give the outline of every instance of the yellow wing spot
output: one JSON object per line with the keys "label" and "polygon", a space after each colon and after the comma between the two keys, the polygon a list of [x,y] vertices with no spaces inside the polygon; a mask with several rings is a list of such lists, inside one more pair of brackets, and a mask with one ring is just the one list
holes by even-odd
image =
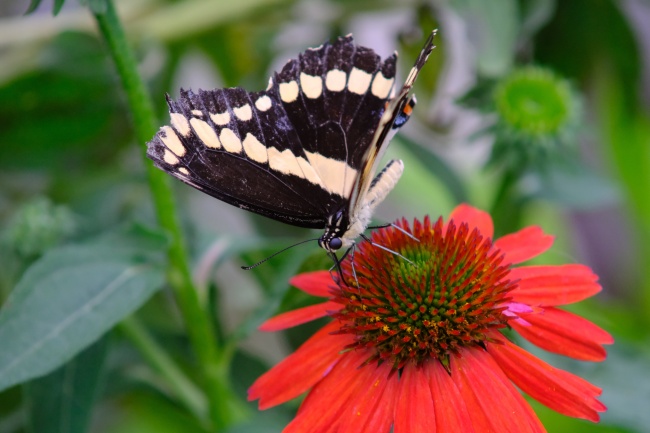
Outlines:
{"label": "yellow wing spot", "polygon": [[294,102],[298,98],[299,92],[298,83],[295,81],[291,81],[286,83],[280,83],[279,90],[280,96],[283,102],[288,103]]}

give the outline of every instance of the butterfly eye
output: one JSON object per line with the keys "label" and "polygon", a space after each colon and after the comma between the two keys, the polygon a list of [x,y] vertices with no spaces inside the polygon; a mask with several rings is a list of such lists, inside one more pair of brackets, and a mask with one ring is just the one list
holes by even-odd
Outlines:
{"label": "butterfly eye", "polygon": [[342,241],[340,238],[336,238],[336,237],[329,241],[329,246],[330,250],[334,250],[335,251],[341,248],[342,246]]}

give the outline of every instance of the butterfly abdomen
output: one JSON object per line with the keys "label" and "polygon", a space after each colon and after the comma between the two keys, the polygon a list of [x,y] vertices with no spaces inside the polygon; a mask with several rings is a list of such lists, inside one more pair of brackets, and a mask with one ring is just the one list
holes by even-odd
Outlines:
{"label": "butterfly abdomen", "polygon": [[404,171],[404,163],[400,160],[391,160],[381,172],[374,178],[355,215],[352,216],[349,227],[344,234],[343,238],[343,246],[348,247],[352,245],[357,237],[365,230],[370,222],[375,209],[386,197],[396,185]]}

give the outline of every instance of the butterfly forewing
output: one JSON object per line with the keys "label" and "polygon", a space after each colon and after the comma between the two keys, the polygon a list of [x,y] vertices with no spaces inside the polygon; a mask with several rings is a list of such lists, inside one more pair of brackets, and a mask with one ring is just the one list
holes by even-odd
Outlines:
{"label": "butterfly forewing", "polygon": [[384,62],[372,50],[354,45],[350,35],[333,43],[305,51],[299,57],[288,62],[274,78],[273,87],[297,133],[306,156],[321,180],[323,187],[331,193],[346,198],[345,206],[358,175],[364,153],[371,140],[382,112],[394,78],[395,56],[391,57]]}

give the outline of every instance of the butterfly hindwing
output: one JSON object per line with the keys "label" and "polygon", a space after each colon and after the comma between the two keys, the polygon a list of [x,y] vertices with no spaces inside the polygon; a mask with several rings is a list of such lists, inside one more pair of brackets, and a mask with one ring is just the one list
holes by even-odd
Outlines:
{"label": "butterfly hindwing", "polygon": [[359,176],[351,194],[350,205],[350,213],[354,214],[359,207],[364,205],[363,199],[373,180],[379,163],[391,139],[399,128],[404,125],[410,116],[416,102],[414,97],[409,94],[420,71],[426,62],[434,47],[433,40],[437,31],[433,31],[425,43],[416,61],[398,94],[387,102],[386,108],[383,112],[376,128],[373,132],[371,143],[365,147]]}

